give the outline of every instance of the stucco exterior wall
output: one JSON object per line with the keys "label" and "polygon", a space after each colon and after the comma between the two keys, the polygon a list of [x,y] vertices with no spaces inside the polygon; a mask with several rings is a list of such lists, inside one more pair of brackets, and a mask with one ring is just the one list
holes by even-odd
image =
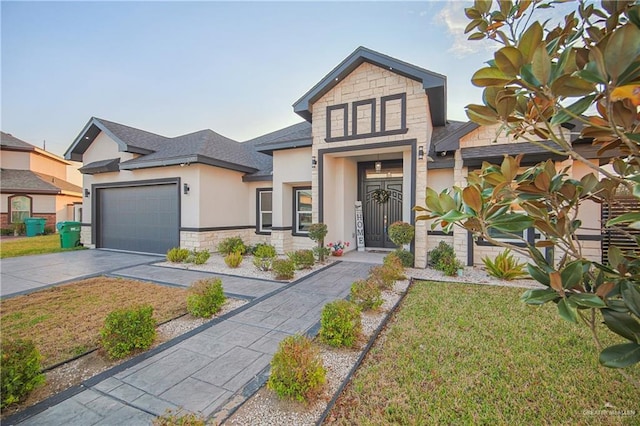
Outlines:
{"label": "stucco exterior wall", "polygon": [[14,151],[2,150],[0,157],[0,162],[1,168],[9,169],[24,170],[30,170],[30,156],[29,152],[20,152]]}
{"label": "stucco exterior wall", "polygon": [[34,152],[30,152],[30,166],[31,170],[50,175],[63,180],[67,180],[67,166],[66,162],[57,161],[47,156]]}

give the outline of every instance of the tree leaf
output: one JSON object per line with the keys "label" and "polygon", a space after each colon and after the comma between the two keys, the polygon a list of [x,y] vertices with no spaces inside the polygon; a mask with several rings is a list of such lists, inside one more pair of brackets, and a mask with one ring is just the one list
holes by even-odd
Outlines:
{"label": "tree leaf", "polygon": [[551,72],[551,60],[545,47],[544,44],[540,44],[534,52],[532,59],[532,73],[536,78],[542,85],[546,85],[549,81],[550,76]]}
{"label": "tree leaf", "polygon": [[603,309],[601,310],[605,324],[611,331],[631,341],[638,343],[640,336],[640,323],[633,319],[629,313],[616,311],[612,309]]}
{"label": "tree leaf", "polygon": [[610,246],[608,249],[608,259],[609,265],[613,268],[617,270],[619,265],[625,262],[624,256],[621,250],[616,246]]}
{"label": "tree leaf", "polygon": [[529,274],[533,279],[542,284],[546,286],[550,286],[550,281],[549,274],[545,272],[537,266],[531,264],[527,264],[527,269]]}
{"label": "tree leaf", "polygon": [[582,282],[583,274],[583,266],[582,261],[577,260],[570,263],[561,271],[562,285],[565,289],[570,289],[574,287]]}
{"label": "tree leaf", "polygon": [[468,186],[464,188],[462,193],[463,201],[472,209],[477,213],[480,213],[482,209],[483,203],[482,199],[482,195],[477,187],[473,186]]}
{"label": "tree leaf", "polygon": [[613,32],[608,41],[604,53],[604,60],[606,71],[614,81],[634,62],[640,53],[640,30],[633,23],[627,23]]}
{"label": "tree leaf", "polygon": [[622,223],[635,222],[640,220],[640,212],[629,212],[631,213],[626,213],[611,219],[606,222],[607,227],[615,225]]}
{"label": "tree leaf", "polygon": [[498,68],[494,67],[485,67],[476,71],[473,75],[471,80],[474,85],[479,87],[494,86],[503,86],[507,84],[513,80],[513,78],[508,76]]}
{"label": "tree leaf", "polygon": [[580,77],[568,75],[561,75],[551,84],[551,91],[558,96],[573,97],[584,96],[592,93],[595,89],[595,84]]}
{"label": "tree leaf", "polygon": [[522,54],[525,63],[531,63],[534,53],[541,42],[542,41],[543,31],[542,27],[538,21],[534,21],[531,25],[523,34],[518,43],[518,48]]}
{"label": "tree leaf", "polygon": [[439,218],[442,220],[448,222],[455,222],[472,217],[472,216],[455,210],[451,210],[444,215]]}
{"label": "tree leaf", "polygon": [[499,119],[497,113],[487,106],[471,104],[466,106],[466,113],[470,120],[478,124],[483,125],[492,125],[497,123]]}
{"label": "tree leaf", "polygon": [[515,109],[517,103],[515,95],[512,91],[501,91],[498,95],[496,99],[496,109],[500,117],[504,120],[508,119],[508,118]]}
{"label": "tree leaf", "polygon": [[550,283],[551,287],[557,292],[563,292],[562,279],[560,273],[556,271],[554,271],[549,273]]}
{"label": "tree leaf", "polygon": [[570,296],[571,300],[579,306],[590,308],[605,308],[607,306],[603,300],[595,294],[591,293],[581,293]]}
{"label": "tree leaf", "polygon": [[576,306],[571,304],[567,299],[563,299],[558,302],[558,312],[561,317],[567,321],[577,323],[577,310]]}
{"label": "tree leaf", "polygon": [[629,310],[635,314],[636,316],[640,317],[640,284],[624,281],[620,285],[620,292],[624,301],[629,308]]}
{"label": "tree leaf", "polygon": [[514,77],[519,74],[521,66],[523,65],[524,61],[522,54],[518,49],[512,46],[508,46],[500,49],[494,54],[495,62],[498,68],[506,75]]}
{"label": "tree leaf", "polygon": [[555,300],[559,297],[558,293],[552,289],[530,289],[525,292],[521,297],[521,301],[527,304],[532,305],[542,305],[547,302]]}
{"label": "tree leaf", "polygon": [[602,365],[612,368],[624,368],[640,362],[640,345],[636,343],[626,343],[608,347],[602,351],[599,357],[599,360]]}

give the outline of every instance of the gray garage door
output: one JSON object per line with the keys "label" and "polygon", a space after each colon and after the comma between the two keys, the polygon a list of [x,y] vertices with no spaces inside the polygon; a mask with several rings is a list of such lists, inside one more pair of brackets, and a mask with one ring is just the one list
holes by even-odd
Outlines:
{"label": "gray garage door", "polygon": [[170,248],[179,246],[179,212],[177,183],[128,187],[106,188],[97,189],[97,247],[102,248],[107,248],[150,253],[165,253]]}

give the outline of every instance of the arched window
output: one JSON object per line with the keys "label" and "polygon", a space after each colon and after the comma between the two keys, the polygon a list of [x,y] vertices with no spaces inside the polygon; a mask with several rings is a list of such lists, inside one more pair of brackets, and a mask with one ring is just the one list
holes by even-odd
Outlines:
{"label": "arched window", "polygon": [[13,196],[9,198],[9,211],[10,223],[23,223],[25,218],[31,217],[32,203],[32,199],[27,196]]}

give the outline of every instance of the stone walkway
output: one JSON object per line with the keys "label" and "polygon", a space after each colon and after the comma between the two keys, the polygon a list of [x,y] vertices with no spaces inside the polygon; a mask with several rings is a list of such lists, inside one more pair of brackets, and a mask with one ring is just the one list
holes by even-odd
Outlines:
{"label": "stone walkway", "polygon": [[[221,411],[227,412],[245,400],[266,380],[270,360],[279,343],[284,337],[297,333],[314,333],[318,326],[321,309],[327,302],[347,296],[352,283],[367,276],[371,264],[340,262],[289,285],[239,278],[223,277],[223,285],[230,293],[243,294],[253,293],[256,298],[242,308],[127,362],[87,381],[82,385],[27,411],[26,415],[33,415],[21,421],[21,425],[125,425],[149,424],[166,410],[180,408],[209,417]],[[118,275],[177,284],[178,278],[192,282],[194,277],[182,274],[203,274],[193,271],[177,271],[145,265],[119,270]],[[243,282],[252,288],[242,288]]]}

